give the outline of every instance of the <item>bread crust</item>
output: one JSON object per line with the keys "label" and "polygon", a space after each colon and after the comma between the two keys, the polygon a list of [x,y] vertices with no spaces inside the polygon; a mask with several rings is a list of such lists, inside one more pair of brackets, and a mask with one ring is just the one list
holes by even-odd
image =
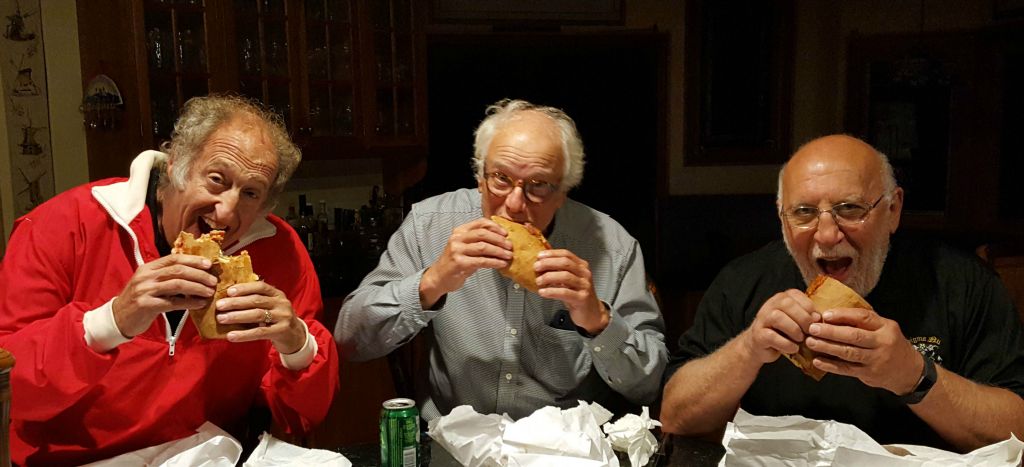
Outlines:
{"label": "bread crust", "polygon": [[537,260],[537,254],[541,251],[552,248],[540,231],[530,224],[521,224],[499,216],[491,216],[491,220],[497,223],[508,232],[507,237],[513,245],[513,259],[507,268],[499,269],[501,274],[511,279],[523,287],[534,292],[538,292],[537,279],[534,264]]}
{"label": "bread crust", "polygon": [[[837,308],[854,308],[873,309],[861,296],[841,282],[827,275],[819,275],[809,286],[806,293],[813,303],[816,311],[820,314],[827,310]],[[825,372],[813,366],[811,362],[819,354],[807,347],[805,343],[801,342],[797,353],[783,355],[806,374],[818,381],[824,376]]]}
{"label": "bread crust", "polygon": [[227,289],[235,284],[258,281],[260,277],[253,273],[251,259],[246,250],[234,256],[223,255],[219,244],[223,241],[223,231],[215,230],[207,234],[202,234],[198,239],[188,232],[181,232],[174,243],[172,253],[197,255],[205,257],[213,263],[209,272],[219,278],[215,293],[202,307],[189,310],[189,316],[199,330],[201,336],[208,339],[226,339],[228,331],[243,330],[254,328],[255,324],[221,324],[216,321],[216,301],[227,296]]}

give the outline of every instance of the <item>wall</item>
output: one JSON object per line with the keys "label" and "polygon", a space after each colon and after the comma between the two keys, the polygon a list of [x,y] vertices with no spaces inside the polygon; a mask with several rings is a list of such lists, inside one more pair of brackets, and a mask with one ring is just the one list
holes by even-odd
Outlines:
{"label": "wall", "polygon": [[[77,110],[82,100],[76,5],[74,0],[46,0],[40,2],[47,73],[47,87],[50,99],[49,103],[51,140],[55,189],[58,193],[88,180],[85,136],[81,113]],[[7,137],[4,131],[0,134],[0,169],[0,220],[2,224],[4,241],[0,242],[0,254],[4,251],[14,220],[10,214],[13,209],[13,202],[8,191],[11,185],[10,162]],[[0,129],[6,126],[5,99],[0,99]]]}

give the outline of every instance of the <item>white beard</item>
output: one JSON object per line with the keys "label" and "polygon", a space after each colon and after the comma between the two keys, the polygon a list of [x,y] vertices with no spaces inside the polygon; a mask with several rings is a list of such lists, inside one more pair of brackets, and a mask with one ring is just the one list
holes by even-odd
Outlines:
{"label": "white beard", "polygon": [[817,258],[828,257],[850,257],[852,261],[849,267],[851,271],[843,283],[863,297],[867,296],[877,285],[890,247],[889,236],[884,236],[884,240],[877,247],[869,249],[863,252],[859,252],[847,243],[842,243],[827,250],[822,249],[818,244],[814,243],[810,258],[794,251],[788,229],[783,225],[783,235],[786,247],[792,257],[795,261],[807,286],[819,275],[824,274],[817,262]]}

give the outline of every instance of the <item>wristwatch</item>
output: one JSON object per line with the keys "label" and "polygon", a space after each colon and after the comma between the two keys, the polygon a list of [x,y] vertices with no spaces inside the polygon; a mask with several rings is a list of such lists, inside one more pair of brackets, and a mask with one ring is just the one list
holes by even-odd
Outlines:
{"label": "wristwatch", "polygon": [[900,401],[909,405],[917,404],[923,400],[934,385],[937,379],[937,371],[934,361],[929,357],[922,355],[924,362],[924,371],[913,391],[905,395],[899,396]]}

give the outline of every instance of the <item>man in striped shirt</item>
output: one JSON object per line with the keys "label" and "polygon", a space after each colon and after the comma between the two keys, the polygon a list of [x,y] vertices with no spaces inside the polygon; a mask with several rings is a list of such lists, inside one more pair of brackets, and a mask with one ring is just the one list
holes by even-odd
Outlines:
{"label": "man in striped shirt", "polygon": [[[573,120],[560,110],[519,100],[503,100],[488,108],[487,116],[476,130],[473,161],[478,187],[453,191],[418,202],[390,241],[378,265],[344,303],[334,332],[345,356],[356,361],[384,356],[425,330],[433,333],[429,359],[430,393],[416,395],[424,418],[430,420],[466,403],[480,413],[506,413],[517,419],[545,406],[572,407],[580,400],[595,402],[619,412],[654,403],[660,389],[660,378],[667,359],[663,321],[655,299],[646,287],[643,257],[638,242],[608,216],[568,198],[566,193],[582,180],[584,150]],[[488,218],[494,215],[533,225],[544,233],[553,248],[540,253],[536,264],[538,293],[534,293],[498,273],[513,257],[505,230]]]}

